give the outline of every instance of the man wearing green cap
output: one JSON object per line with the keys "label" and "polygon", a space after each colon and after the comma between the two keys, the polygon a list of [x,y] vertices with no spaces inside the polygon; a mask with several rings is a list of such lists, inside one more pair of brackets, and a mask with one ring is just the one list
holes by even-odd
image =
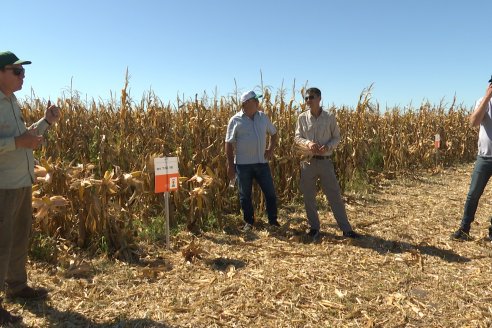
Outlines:
{"label": "man wearing green cap", "polygon": [[[48,104],[44,117],[29,127],[25,125],[20,108],[14,93],[22,88],[25,72],[23,65],[31,64],[30,61],[21,60],[11,52],[0,52],[0,210],[0,291],[6,290],[6,298],[15,299],[19,298],[27,300],[42,299],[47,297],[47,290],[40,288],[32,288],[27,285],[27,276],[26,267],[28,248],[32,219],[32,184],[35,180],[33,149],[37,148],[43,140],[42,134],[60,118],[60,109],[56,106]],[[0,300],[0,326],[20,321],[21,317],[13,315],[3,308]]]}

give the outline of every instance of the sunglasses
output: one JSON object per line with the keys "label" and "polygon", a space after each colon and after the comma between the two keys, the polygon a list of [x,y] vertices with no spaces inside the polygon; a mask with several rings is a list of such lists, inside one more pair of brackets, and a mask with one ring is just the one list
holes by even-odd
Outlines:
{"label": "sunglasses", "polygon": [[304,96],[305,101],[312,100],[316,97],[314,95],[310,95],[305,97]]}
{"label": "sunglasses", "polygon": [[26,71],[25,70],[23,67],[10,67],[8,68],[3,68],[6,70],[12,70],[12,71],[14,75],[19,76]]}

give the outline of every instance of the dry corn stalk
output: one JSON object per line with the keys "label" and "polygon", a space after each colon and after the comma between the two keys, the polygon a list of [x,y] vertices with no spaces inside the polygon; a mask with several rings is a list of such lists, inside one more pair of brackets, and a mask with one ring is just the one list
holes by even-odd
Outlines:
{"label": "dry corn stalk", "polygon": [[[162,101],[150,91],[140,102],[133,101],[128,94],[128,80],[126,80],[119,101],[101,102],[81,100],[75,95],[57,101],[64,114],[56,129],[48,130],[47,146],[36,152],[41,164],[36,170],[39,177],[34,189],[37,198],[61,195],[73,206],[65,208],[65,217],[58,223],[65,225],[65,237],[73,236],[69,228],[80,227],[80,240],[88,240],[90,234],[101,235],[108,227],[108,222],[115,217],[131,221],[135,218],[145,224],[148,219],[162,214],[162,202],[153,193],[153,166],[148,160],[156,156],[179,156],[180,189],[171,196],[177,219],[200,226],[203,218],[213,212],[220,218],[221,213],[232,213],[240,211],[236,192],[228,189],[223,140],[228,120],[239,108],[236,97],[180,99],[177,107]],[[436,153],[432,141],[435,134],[440,133],[443,146],[439,150],[439,160],[444,165],[473,159],[475,155],[477,132],[467,125],[468,109],[454,102],[449,106],[443,103],[432,105],[425,103],[418,107],[387,108],[380,113],[379,104],[372,102],[370,86],[362,92],[356,109],[345,106],[325,108],[335,114],[341,131],[342,139],[334,154],[334,162],[339,180],[343,189],[361,173],[369,177],[418,168],[433,168],[436,164]],[[273,177],[280,203],[298,197],[299,159],[308,159],[311,155],[304,147],[294,145],[295,124],[299,113],[305,109],[305,102],[297,103],[298,91],[293,88],[292,96],[288,100],[284,88],[275,95],[268,88],[264,88],[261,106],[277,128],[279,141],[274,160],[270,162]],[[41,114],[45,104],[38,100],[23,102],[23,114],[27,122],[35,121]],[[263,205],[261,192],[255,191],[253,195],[258,211]],[[306,87],[302,86],[299,93],[303,94]]]}

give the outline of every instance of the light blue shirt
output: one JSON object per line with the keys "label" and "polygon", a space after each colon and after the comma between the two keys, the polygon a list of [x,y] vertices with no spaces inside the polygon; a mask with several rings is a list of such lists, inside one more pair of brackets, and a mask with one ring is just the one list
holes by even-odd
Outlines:
{"label": "light blue shirt", "polygon": [[274,135],[278,132],[266,114],[260,111],[256,112],[252,119],[247,116],[242,110],[233,116],[229,121],[226,135],[225,142],[235,144],[235,164],[250,164],[265,163],[269,162],[265,159],[264,155],[266,148],[266,138],[267,134]]}
{"label": "light blue shirt", "polygon": [[[485,157],[492,157],[492,103],[489,101],[488,107],[479,128],[478,149],[478,155]],[[479,106],[483,98],[482,98],[477,101],[475,108]]]}
{"label": "light blue shirt", "polygon": [[[0,90],[0,189],[17,189],[31,186],[35,180],[34,171],[34,163],[33,150],[26,148],[16,148],[14,138],[26,132],[27,128],[23,119],[20,108],[15,95],[7,97]],[[42,135],[49,125],[42,119],[28,129],[34,129],[38,135]]]}

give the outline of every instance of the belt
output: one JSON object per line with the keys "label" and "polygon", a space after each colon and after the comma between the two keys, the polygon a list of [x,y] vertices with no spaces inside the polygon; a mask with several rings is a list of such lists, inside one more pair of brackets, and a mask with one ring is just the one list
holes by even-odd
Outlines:
{"label": "belt", "polygon": [[329,159],[330,159],[330,156],[323,156],[316,155],[312,156],[312,158],[320,160]]}

